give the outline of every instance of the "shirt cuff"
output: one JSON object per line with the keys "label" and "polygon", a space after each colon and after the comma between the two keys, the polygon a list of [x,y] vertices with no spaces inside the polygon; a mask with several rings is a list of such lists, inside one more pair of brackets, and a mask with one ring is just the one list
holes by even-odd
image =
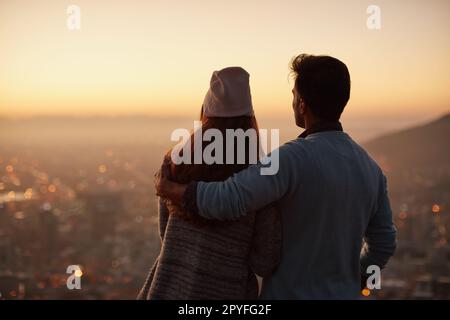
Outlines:
{"label": "shirt cuff", "polygon": [[193,215],[198,215],[197,196],[197,187],[198,183],[197,181],[193,181],[188,184],[188,185],[183,195],[182,200],[182,209],[185,211],[189,212]]}

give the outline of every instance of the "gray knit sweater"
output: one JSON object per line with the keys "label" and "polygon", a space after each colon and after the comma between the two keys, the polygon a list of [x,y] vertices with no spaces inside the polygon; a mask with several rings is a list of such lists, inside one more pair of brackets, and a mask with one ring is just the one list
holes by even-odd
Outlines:
{"label": "gray knit sweater", "polygon": [[265,277],[271,274],[279,263],[281,251],[281,229],[280,216],[274,204],[255,213],[250,213],[245,217],[236,221],[222,222],[206,221],[202,223],[184,220],[176,215],[170,215],[164,202],[160,198],[159,203],[159,227],[162,244],[160,253],[151,270],[137,299],[256,299],[258,295],[258,286],[255,274]]}

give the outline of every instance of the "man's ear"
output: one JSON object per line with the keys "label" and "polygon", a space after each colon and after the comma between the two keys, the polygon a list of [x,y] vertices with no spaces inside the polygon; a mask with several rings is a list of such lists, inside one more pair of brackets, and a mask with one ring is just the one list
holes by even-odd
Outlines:
{"label": "man's ear", "polygon": [[300,99],[300,101],[299,105],[300,109],[300,112],[303,116],[306,112],[306,106],[304,101],[301,97]]}

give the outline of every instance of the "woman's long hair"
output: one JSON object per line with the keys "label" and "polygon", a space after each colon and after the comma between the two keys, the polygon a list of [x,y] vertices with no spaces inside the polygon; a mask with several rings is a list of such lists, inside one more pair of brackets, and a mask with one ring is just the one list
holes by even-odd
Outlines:
{"label": "woman's long hair", "polygon": [[[206,164],[203,160],[203,152],[208,145],[215,141],[202,141],[202,164],[194,164],[194,133],[191,134],[190,141],[191,145],[190,164],[183,163],[176,165],[171,160],[170,167],[170,179],[173,181],[186,184],[192,181],[222,181],[236,173],[246,168],[251,164],[251,159],[259,160],[259,134],[257,122],[255,116],[221,117],[204,117],[202,111],[200,116],[202,135],[209,129],[216,129],[220,131],[222,135],[223,145],[223,164]],[[238,144],[234,141],[227,141],[226,129],[232,129],[234,130],[241,129],[245,132],[249,129],[255,130],[256,137],[256,141],[253,141],[247,137],[245,139],[245,150],[237,150]],[[232,164],[226,164],[227,152],[226,147],[228,142],[234,144],[234,158]],[[245,151],[245,159],[244,163],[238,164],[238,154]],[[171,149],[167,154],[170,158]],[[250,145],[256,142],[256,147]],[[250,154],[256,151],[256,156]],[[179,155],[182,156],[182,150]]]}

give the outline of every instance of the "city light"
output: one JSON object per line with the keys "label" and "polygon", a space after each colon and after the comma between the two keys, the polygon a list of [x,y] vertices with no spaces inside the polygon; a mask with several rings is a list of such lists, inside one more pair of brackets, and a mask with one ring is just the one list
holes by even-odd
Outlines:
{"label": "city light", "polygon": [[370,296],[371,292],[368,288],[364,288],[361,292],[362,295],[366,297]]}
{"label": "city light", "polygon": [[437,214],[438,213],[440,212],[440,206],[436,204],[435,203],[432,207],[432,212]]}
{"label": "city light", "polygon": [[80,270],[76,270],[74,274],[76,277],[81,277],[83,274],[84,273]]}
{"label": "city light", "polygon": [[7,196],[7,200],[10,201],[14,200],[16,195],[17,194],[13,191],[9,191],[11,192],[8,192]]}
{"label": "city light", "polygon": [[24,194],[25,199],[31,199],[33,195],[33,189],[31,188],[27,188]]}

